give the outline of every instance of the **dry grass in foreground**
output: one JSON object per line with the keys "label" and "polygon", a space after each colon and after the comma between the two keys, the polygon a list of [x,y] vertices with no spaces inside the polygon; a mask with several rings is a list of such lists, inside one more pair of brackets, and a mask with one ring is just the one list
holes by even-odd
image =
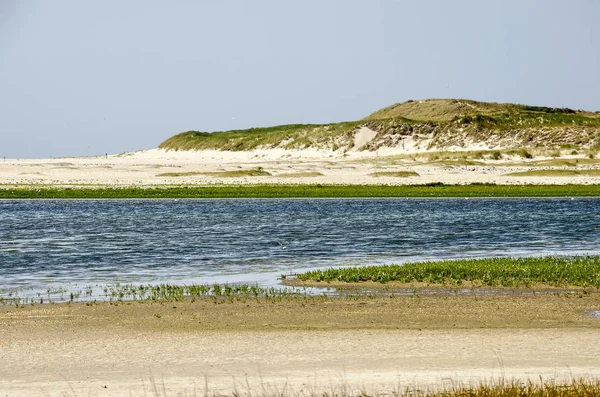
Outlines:
{"label": "dry grass in foreground", "polygon": [[573,380],[569,383],[563,383],[545,382],[541,383],[529,382],[501,382],[494,384],[482,384],[472,387],[464,387],[460,386],[452,388],[448,390],[438,392],[414,391],[410,391],[400,394],[404,396],[427,397],[576,397],[600,396],[600,380],[593,380],[580,379]]}
{"label": "dry grass in foreground", "polygon": [[196,387],[193,393],[186,392],[174,394],[169,392],[165,386],[158,383],[155,379],[151,379],[151,395],[155,397],[166,397],[174,395],[213,397],[538,397],[595,397],[600,396],[600,380],[580,378],[565,382],[545,381],[541,379],[537,381],[508,381],[502,380],[481,383],[471,386],[466,386],[459,383],[442,389],[431,387],[403,387],[399,385],[395,389],[372,392],[362,389],[356,389],[344,384],[337,385],[331,384],[328,391],[318,392],[309,385],[299,392],[286,385],[280,387],[264,386],[259,390],[253,390],[249,384],[243,384],[232,393],[221,393],[208,391],[208,378],[206,381],[205,390],[198,391]]}

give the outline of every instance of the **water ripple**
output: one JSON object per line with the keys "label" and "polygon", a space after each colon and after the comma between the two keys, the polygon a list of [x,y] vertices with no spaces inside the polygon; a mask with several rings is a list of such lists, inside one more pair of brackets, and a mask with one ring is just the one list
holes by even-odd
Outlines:
{"label": "water ripple", "polygon": [[259,280],[268,275],[325,267],[359,264],[401,263],[414,260],[467,257],[587,253],[598,253],[600,246],[600,199],[279,199],[241,200],[96,200],[0,201],[0,287],[4,290],[23,287],[43,289],[50,283],[108,283],[121,280],[143,283],[169,280],[184,283],[201,280],[208,281]]}

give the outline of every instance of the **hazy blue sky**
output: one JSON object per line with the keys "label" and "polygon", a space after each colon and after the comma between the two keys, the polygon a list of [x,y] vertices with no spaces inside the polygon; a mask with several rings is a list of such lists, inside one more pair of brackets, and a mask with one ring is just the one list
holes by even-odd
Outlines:
{"label": "hazy blue sky", "polygon": [[456,97],[499,102],[512,102],[600,110],[600,1],[596,0],[412,0],[266,0],[160,1],[0,0],[0,157],[51,157],[113,153],[154,147],[173,134],[188,130],[212,131],[289,123],[319,123],[358,119],[392,103],[432,97]]}

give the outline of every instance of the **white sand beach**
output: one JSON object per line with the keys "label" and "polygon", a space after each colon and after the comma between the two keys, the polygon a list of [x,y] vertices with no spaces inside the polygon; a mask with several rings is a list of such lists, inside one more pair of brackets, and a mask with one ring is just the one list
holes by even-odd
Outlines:
{"label": "white sand beach", "polygon": [[[46,185],[55,186],[129,186],[243,184],[383,184],[388,185],[439,183],[451,184],[490,183],[505,184],[600,184],[600,173],[576,175],[573,170],[600,170],[600,164],[594,160],[569,156],[559,159],[540,157],[525,160],[520,158],[506,157],[501,160],[463,160],[454,152],[455,159],[443,160],[443,154],[420,152],[408,147],[404,149],[388,149],[375,152],[362,151],[336,152],[321,150],[291,150],[275,149],[244,152],[216,151],[169,151],[154,149],[114,155],[52,159],[10,159],[0,160],[0,184],[6,187]],[[537,176],[510,176],[506,174],[531,170],[561,170],[566,175]],[[226,175],[236,171],[250,171],[258,169],[268,174],[257,176],[239,175]],[[406,177],[393,176],[389,173],[407,171],[417,174]]]}

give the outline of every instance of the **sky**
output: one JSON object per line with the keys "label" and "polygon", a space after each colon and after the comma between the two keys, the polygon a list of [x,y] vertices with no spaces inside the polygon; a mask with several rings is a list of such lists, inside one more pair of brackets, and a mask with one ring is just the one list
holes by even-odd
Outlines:
{"label": "sky", "polygon": [[101,1],[59,0],[0,0],[0,158],[41,158],[96,155],[154,148],[171,136],[187,130],[214,131],[296,123],[325,123],[360,119],[383,107],[410,99],[457,98],[593,110],[600,109],[600,0],[288,0],[177,0],[105,0]]}

